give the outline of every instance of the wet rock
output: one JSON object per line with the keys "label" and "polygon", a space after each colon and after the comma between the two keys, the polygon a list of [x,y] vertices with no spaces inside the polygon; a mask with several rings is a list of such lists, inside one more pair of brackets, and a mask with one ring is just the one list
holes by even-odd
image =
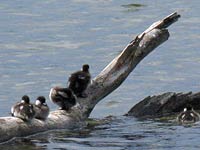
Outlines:
{"label": "wet rock", "polygon": [[163,94],[154,96],[149,96],[144,99],[131,108],[129,111],[126,115],[128,116],[132,116],[140,118],[150,118],[163,117],[173,115],[180,112],[189,104],[195,109],[193,110],[200,110],[200,92],[196,93],[188,92],[190,93],[180,93],[168,92]]}

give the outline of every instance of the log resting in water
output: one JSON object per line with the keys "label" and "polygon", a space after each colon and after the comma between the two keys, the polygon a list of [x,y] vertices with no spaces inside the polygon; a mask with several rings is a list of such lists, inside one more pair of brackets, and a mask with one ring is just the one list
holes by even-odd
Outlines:
{"label": "log resting in water", "polygon": [[129,43],[121,53],[97,76],[93,79],[91,84],[87,88],[86,92],[88,96],[87,98],[78,98],[78,105],[72,108],[70,112],[66,112],[61,110],[52,111],[48,117],[46,121],[34,119],[30,122],[25,122],[20,119],[13,117],[0,117],[0,143],[11,139],[15,137],[22,137],[49,130],[56,129],[68,129],[83,125],[84,121],[88,118],[91,112],[94,108],[97,103],[114,90],[123,82],[140,61],[148,54],[152,51],[158,46],[167,40],[169,36],[169,32],[166,28],[173,23],[177,21],[180,16],[176,12],[155,23]]}
{"label": "log resting in water", "polygon": [[187,105],[191,105],[195,111],[196,110],[199,111],[200,109],[200,92],[196,93],[188,92],[190,93],[180,93],[169,92],[154,96],[149,96],[144,99],[131,108],[127,114],[125,115],[130,116],[132,116],[140,118],[147,118],[164,117],[172,115],[174,115],[181,112]]}

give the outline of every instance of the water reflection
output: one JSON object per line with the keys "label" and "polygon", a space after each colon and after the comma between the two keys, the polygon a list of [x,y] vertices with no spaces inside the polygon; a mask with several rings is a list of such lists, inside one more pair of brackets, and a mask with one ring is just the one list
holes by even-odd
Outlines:
{"label": "water reflection", "polygon": [[[194,124],[186,127],[182,126],[178,126],[173,120],[170,121],[142,120],[130,117],[123,116],[119,117],[114,117],[110,116],[102,120],[96,119],[89,120],[88,126],[84,128],[71,130],[60,130],[50,131],[45,133],[39,134],[25,138],[18,138],[10,142],[0,146],[0,148],[5,149],[9,149],[11,148],[15,150],[24,149],[36,149],[34,150],[43,149],[58,149],[63,150],[74,149],[78,150],[79,149],[94,149],[101,150],[106,149],[110,150],[123,149],[158,149],[162,148],[166,149],[170,149],[178,144],[182,148],[183,148],[180,144],[182,143],[181,140],[192,140],[192,137],[198,136],[199,128],[199,124]],[[186,148],[192,146],[185,143]],[[187,135],[187,137],[184,136]]]}
{"label": "water reflection", "polygon": [[37,139],[25,138],[17,138],[10,142],[6,143],[2,145],[0,145],[0,149],[7,150],[12,150],[10,149],[15,150],[46,150],[47,148],[46,144],[48,144],[49,143],[46,138],[47,137],[41,138],[42,137],[37,137]]}

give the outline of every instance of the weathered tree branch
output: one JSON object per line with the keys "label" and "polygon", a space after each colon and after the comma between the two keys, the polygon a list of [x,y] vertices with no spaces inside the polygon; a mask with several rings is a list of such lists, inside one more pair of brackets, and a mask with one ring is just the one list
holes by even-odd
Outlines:
{"label": "weathered tree branch", "polygon": [[0,117],[0,143],[11,139],[15,137],[20,137],[29,135],[40,132],[47,131],[53,129],[70,128],[78,126],[83,123],[86,118],[88,118],[91,112],[94,108],[97,103],[106,96],[118,87],[127,77],[136,66],[141,60],[158,46],[167,40],[169,36],[169,32],[166,28],[177,20],[180,16],[179,14],[173,13],[162,20],[155,23],[146,30],[141,34],[139,35],[131,42],[127,46],[98,76],[94,78],[92,83],[88,87],[86,92],[89,96],[86,98],[79,98],[78,101],[79,105],[73,107],[71,111],[67,112],[59,110],[51,112],[46,121],[42,121],[34,119],[30,122],[25,122],[20,119],[12,117]]}

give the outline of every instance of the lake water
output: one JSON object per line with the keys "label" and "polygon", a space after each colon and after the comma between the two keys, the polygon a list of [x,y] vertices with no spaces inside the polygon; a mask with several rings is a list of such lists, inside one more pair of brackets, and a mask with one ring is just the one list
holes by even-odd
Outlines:
{"label": "lake water", "polygon": [[[47,99],[50,88],[56,85],[65,86],[70,73],[81,68],[82,64],[86,63],[90,64],[92,76],[95,77],[134,37],[145,29],[154,22],[166,16],[175,11],[177,11],[182,15],[181,19],[169,28],[171,36],[168,41],[164,43],[143,60],[118,89],[102,100],[91,114],[90,118],[102,119],[110,115],[115,116],[112,120],[105,124],[97,125],[71,131],[62,130],[54,131],[22,139],[18,139],[7,144],[1,145],[0,149],[31,149],[84,150],[123,150],[142,149],[163,150],[174,149],[178,150],[187,149],[191,150],[200,148],[199,139],[200,129],[200,124],[195,124],[187,127],[179,126],[172,122],[162,122],[150,120],[139,120],[135,118],[126,117],[122,117],[132,106],[148,95],[153,95],[171,91],[176,92],[200,91],[200,84],[199,79],[200,69],[200,53],[199,49],[200,45],[200,0],[194,0],[190,1],[186,0],[173,1],[175,0],[164,0],[160,1],[156,0],[120,0],[116,1],[112,0],[99,0],[95,1],[91,0],[47,0],[43,1],[33,0],[2,0],[0,4],[0,100],[0,116],[8,116],[12,105],[21,98],[24,94],[28,94],[33,101],[38,95],[44,95]],[[48,104],[52,110],[58,109],[54,104],[48,101]]]}

